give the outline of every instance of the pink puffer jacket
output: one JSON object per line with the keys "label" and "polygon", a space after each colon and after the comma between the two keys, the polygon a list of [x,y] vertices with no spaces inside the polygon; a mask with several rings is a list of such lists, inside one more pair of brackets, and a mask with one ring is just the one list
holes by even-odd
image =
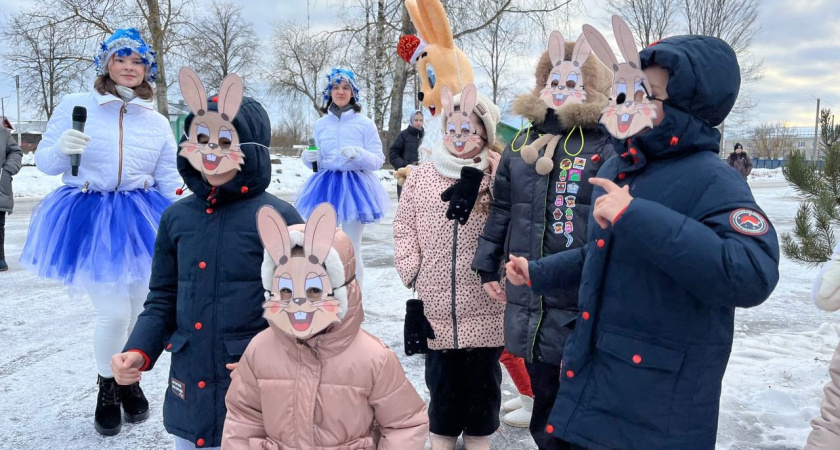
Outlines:
{"label": "pink puffer jacket", "polygon": [[[455,222],[444,217],[449,204],[440,199],[441,193],[457,181],[439,174],[432,162],[427,162],[411,173],[405,182],[394,222],[395,265],[403,283],[410,287],[413,282],[424,305],[424,311],[434,330],[436,338],[428,341],[429,348],[437,350],[458,348],[499,347],[504,345],[503,320],[505,305],[492,299],[484,290],[480,278],[470,268],[478,244],[478,239],[489,216],[490,195],[481,195],[479,204],[475,206],[467,223],[457,227],[457,244],[453,252],[453,242],[456,238]],[[493,178],[487,175],[482,182],[479,192],[489,192]]]}
{"label": "pink puffer jacket", "polygon": [[[227,450],[423,450],[428,433],[428,419],[426,406],[407,378],[394,352],[378,339],[360,328],[364,315],[359,284],[355,280],[347,285],[348,309],[345,319],[322,334],[304,341],[298,340],[281,331],[270,321],[270,328],[258,334],[250,343],[232,375],[233,379],[226,397],[227,413],[224,427],[222,449]],[[333,245],[345,263],[346,280],[355,272],[352,245],[345,234],[338,232]]]}

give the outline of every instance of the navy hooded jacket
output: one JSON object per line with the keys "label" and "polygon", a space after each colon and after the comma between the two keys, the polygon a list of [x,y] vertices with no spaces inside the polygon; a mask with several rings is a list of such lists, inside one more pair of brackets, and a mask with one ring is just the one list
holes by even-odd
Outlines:
{"label": "navy hooded jacket", "polygon": [[[265,192],[271,181],[270,155],[267,149],[270,139],[270,123],[266,112],[256,100],[245,97],[233,123],[238,134],[245,157],[242,169],[233,180],[214,190],[184,157],[178,157],[178,169],[193,194],[171,205],[162,216],[154,252],[149,295],[125,348],[142,352],[147,360],[142,370],[150,370],[164,350],[171,352],[171,365],[164,406],[164,424],[168,432],[202,447],[220,446],[226,409],[225,396],[230,383],[230,372],[224,365],[237,362],[253,336],[268,326],[263,315],[264,290],[260,279],[264,250],[257,232],[256,213],[261,206],[270,205],[278,211],[289,225],[303,222],[296,210],[289,204]],[[209,100],[208,109],[216,112],[218,104]],[[193,116],[186,118],[185,129],[189,129]]]}
{"label": "navy hooded jacket", "polygon": [[[721,384],[732,346],[735,307],[754,307],[768,298],[778,282],[779,247],[775,231],[754,200],[747,183],[718,157],[719,132],[712,127],[722,122],[735,102],[741,81],[735,54],[725,42],[712,37],[684,36],[666,39],[640,52],[643,69],[655,64],[670,72],[663,123],[625,142],[614,141],[619,156],[605,163],[598,176],[629,187],[633,201],[609,229],[603,231],[593,219],[589,221],[587,246],[580,252],[563,252],[529,264],[533,291],[540,293],[580,281],[578,324],[566,342],[562,364],[560,389],[546,430],[559,438],[592,449],[714,449],[716,440]],[[591,203],[606,192],[596,187]]]}

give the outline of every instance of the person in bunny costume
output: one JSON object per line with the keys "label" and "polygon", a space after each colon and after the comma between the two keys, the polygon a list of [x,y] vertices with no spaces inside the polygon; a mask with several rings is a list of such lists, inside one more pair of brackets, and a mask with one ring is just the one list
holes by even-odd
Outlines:
{"label": "person in bunny costume", "polygon": [[312,212],[306,224],[288,227],[282,217],[271,207],[262,207],[257,216],[259,233],[266,250],[262,271],[266,300],[263,306],[270,327],[256,336],[246,350],[233,377],[226,399],[228,412],[225,422],[223,444],[225,450],[265,449],[423,450],[428,433],[428,419],[425,405],[406,376],[395,353],[380,340],[360,328],[364,318],[361,289],[355,277],[355,259],[350,238],[338,229],[335,210],[326,202]]}
{"label": "person in bunny costume", "polygon": [[[41,276],[59,281],[69,288],[71,298],[82,292],[88,295],[95,308],[94,353],[98,375],[99,389],[94,417],[94,428],[102,435],[117,435],[121,429],[123,412],[128,423],[143,421],[149,416],[148,403],[138,383],[123,387],[118,386],[109,365],[111,357],[120,351],[135,324],[147,295],[154,243],[161,215],[176,197],[175,190],[181,184],[176,168],[176,144],[167,118],[155,111],[153,103],[153,88],[157,70],[154,53],[135,29],[120,29],[102,43],[95,58],[96,78],[92,92],[66,95],[56,108],[34,155],[38,169],[48,175],[62,175],[63,185],[48,195],[33,211],[26,242],[20,258],[21,266]],[[71,128],[75,107],[86,109],[86,127],[84,132]],[[72,161],[78,154],[81,161],[73,174]]]}
{"label": "person in bunny costume", "polygon": [[[814,418],[811,422],[812,430],[808,437],[804,450],[826,450],[840,448],[840,344],[839,344],[830,362],[829,371],[830,378],[824,389],[820,413],[820,417]],[[834,250],[831,259],[824,264],[819,274],[815,279],[812,294],[812,298],[817,307],[825,311],[840,311],[840,244]]]}
{"label": "person in bunny costume", "polygon": [[265,192],[271,180],[271,164],[268,150],[271,128],[266,110],[253,99],[245,97],[241,79],[235,74],[228,75],[222,82],[219,95],[208,100],[202,83],[192,69],[182,67],[179,78],[181,92],[191,111],[185,122],[188,137],[181,142],[178,169],[192,194],[174,204],[163,213],[155,245],[149,296],[122,353],[112,356],[111,366],[117,381],[123,385],[137,382],[144,371],[151,370],[164,350],[172,355],[163,411],[165,428],[174,435],[176,450],[220,448],[225,412],[224,397],[230,383],[230,374],[252,337],[268,326],[262,315],[263,289],[258,274],[262,265],[263,248],[254,218],[259,208],[268,205],[281,212],[286,223],[300,224],[303,220],[291,205]]}
{"label": "person in bunny costume", "polygon": [[600,120],[613,138],[613,148],[617,155],[605,162],[595,179],[591,177],[593,210],[588,225],[586,246],[579,252],[561,252],[529,263],[525,258],[511,256],[506,268],[509,283],[529,286],[535,295],[549,295],[570,285],[579,285],[577,322],[563,348],[559,391],[545,430],[554,437],[584,448],[710,450],[715,448],[722,381],[732,347],[735,307],[755,307],[769,298],[779,279],[779,241],[772,225],[755,202],[748,184],[719,157],[720,133],[714,128],[727,117],[736,100],[740,85],[740,72],[735,52],[725,41],[709,36],[676,36],[663,39],[638,53],[629,27],[620,17],[613,16],[613,31],[625,62],[620,62],[601,33],[586,24],[583,33],[596,56],[614,73],[611,99]]}
{"label": "person in bunny costume", "polygon": [[306,181],[298,195],[295,206],[303,217],[307,217],[321,202],[328,202],[334,206],[343,230],[353,242],[357,262],[356,267],[359,283],[363,285],[364,269],[361,253],[361,243],[366,223],[378,222],[387,212],[390,207],[390,199],[373,171],[380,169],[385,159],[379,134],[373,121],[361,113],[361,107],[355,73],[346,69],[335,68],[327,76],[328,83],[323,92],[324,106],[321,111],[326,114],[315,123],[313,134],[319,150],[302,152],[302,160],[311,169],[316,162],[318,171]]}
{"label": "person in bunny costume", "polygon": [[[612,83],[612,73],[593,55],[582,34],[576,41],[565,42],[561,32],[555,31],[550,34],[548,49],[542,56],[536,70],[536,86],[533,92],[521,95],[514,102],[513,110],[533,124],[521,131],[505,151],[495,180],[491,213],[480,239],[472,267],[481,275],[484,288],[494,298],[507,302],[505,313],[505,344],[508,352],[525,360],[534,395],[530,429],[539,449],[558,449],[562,445],[544,430],[559,387],[560,363],[566,338],[576,324],[579,286],[573,284],[541,296],[535,294],[526,286],[500,286],[500,269],[508,253],[529,259],[563,252],[579,252],[586,244],[586,230],[591,208],[590,199],[593,187],[588,181],[613,154],[612,143],[608,135],[599,129],[599,117],[606,104]],[[541,157],[527,160],[524,154],[528,146],[543,153]],[[506,423],[515,419],[522,412],[510,414],[503,419]],[[539,172],[543,163],[549,170]],[[552,137],[540,143],[541,137]]]}
{"label": "person in bunny costume", "polygon": [[481,289],[480,280],[470,269],[480,231],[488,217],[492,180],[499,158],[495,130],[500,117],[498,109],[489,99],[477,92],[474,85],[468,84],[460,95],[453,97],[446,86],[443,90],[444,143],[433,150],[432,161],[423,164],[407,178],[394,221],[395,265],[403,283],[417,290],[421,300],[408,300],[406,319],[406,354],[426,353],[426,383],[431,395],[429,411],[433,450],[453,449],[462,432],[468,450],[489,449],[489,437],[499,426],[501,369],[499,363],[504,341],[502,326],[504,304],[494,300]]}

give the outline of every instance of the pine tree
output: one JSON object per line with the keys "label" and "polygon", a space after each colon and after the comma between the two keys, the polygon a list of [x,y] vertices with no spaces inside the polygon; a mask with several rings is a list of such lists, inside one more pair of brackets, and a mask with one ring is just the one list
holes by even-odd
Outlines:
{"label": "pine tree", "polygon": [[786,256],[795,261],[808,265],[817,265],[830,259],[835,245],[834,228],[840,221],[840,126],[834,126],[830,109],[821,110],[819,152],[823,160],[816,162],[807,161],[804,152],[798,151],[792,153],[783,173],[786,178],[803,198],[795,218],[793,233],[783,233],[782,238],[782,247]]}

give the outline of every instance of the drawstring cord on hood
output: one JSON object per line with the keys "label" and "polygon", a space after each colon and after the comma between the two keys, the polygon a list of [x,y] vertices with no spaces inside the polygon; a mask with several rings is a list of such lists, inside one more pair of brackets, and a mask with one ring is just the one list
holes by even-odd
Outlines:
{"label": "drawstring cord on hood", "polygon": [[[564,142],[564,151],[568,156],[575,157],[579,155],[583,151],[584,147],[585,140],[583,130],[581,126],[577,126],[568,133],[566,138]],[[569,139],[574,132],[575,128],[579,129],[581,140],[580,148],[577,153],[571,154],[567,149],[567,144]]]}

